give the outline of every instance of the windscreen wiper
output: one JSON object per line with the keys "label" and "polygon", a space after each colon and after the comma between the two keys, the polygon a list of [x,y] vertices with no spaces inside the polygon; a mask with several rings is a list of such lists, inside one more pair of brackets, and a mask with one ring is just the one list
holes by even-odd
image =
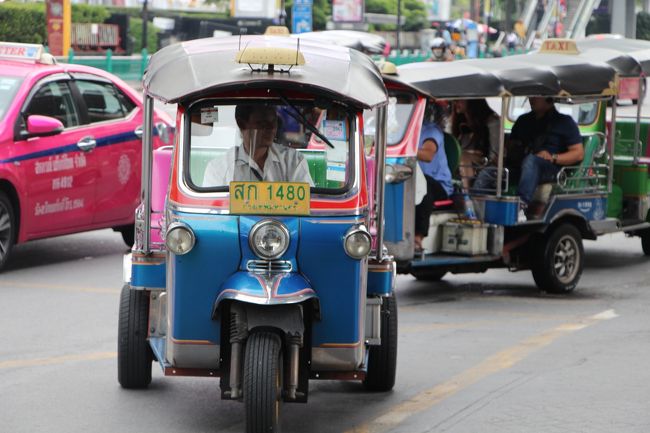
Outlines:
{"label": "windscreen wiper", "polygon": [[295,112],[287,111],[285,112],[295,120],[299,122],[331,148],[333,149],[335,147],[331,143],[317,128],[313,126],[305,116],[297,109],[295,105],[290,102],[285,96],[278,92],[278,94],[283,103],[291,108]]}

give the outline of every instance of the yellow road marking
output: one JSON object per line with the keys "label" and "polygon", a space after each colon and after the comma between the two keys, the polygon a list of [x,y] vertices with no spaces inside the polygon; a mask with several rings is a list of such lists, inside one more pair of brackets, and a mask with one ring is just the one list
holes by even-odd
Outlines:
{"label": "yellow road marking", "polygon": [[0,369],[17,368],[52,365],[66,363],[66,362],[83,361],[94,361],[99,360],[112,359],[117,356],[116,352],[94,352],[96,353],[78,354],[68,355],[56,357],[20,360],[0,361]]}
{"label": "yellow road marking", "polygon": [[15,281],[0,281],[0,287],[15,288],[38,289],[77,292],[92,293],[113,294],[119,294],[121,289],[122,288],[101,288],[85,287],[65,285],[56,285],[40,283],[26,283]]}
{"label": "yellow road marking", "polygon": [[408,418],[429,409],[447,398],[485,378],[490,375],[509,368],[521,361],[535,351],[550,344],[557,339],[568,334],[585,328],[604,320],[612,319],[619,316],[612,310],[608,310],[575,322],[563,324],[537,335],[528,338],[515,345],[489,357],[477,365],[460,373],[448,380],[416,395],[410,399],[397,405],[383,415],[368,423],[353,428],[345,433],[370,433],[383,432],[395,427]]}

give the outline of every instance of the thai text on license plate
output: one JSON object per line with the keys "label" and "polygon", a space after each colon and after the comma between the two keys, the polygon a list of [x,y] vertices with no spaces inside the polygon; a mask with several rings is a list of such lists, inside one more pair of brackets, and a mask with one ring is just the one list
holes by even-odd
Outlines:
{"label": "thai text on license plate", "polygon": [[310,185],[306,183],[282,182],[230,182],[230,213],[236,214],[279,215],[309,215],[310,203]]}

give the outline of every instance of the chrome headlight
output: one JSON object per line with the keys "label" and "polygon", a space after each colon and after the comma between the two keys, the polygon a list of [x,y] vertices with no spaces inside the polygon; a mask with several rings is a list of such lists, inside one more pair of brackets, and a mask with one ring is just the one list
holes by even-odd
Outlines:
{"label": "chrome headlight", "polygon": [[251,230],[249,237],[249,244],[253,252],[262,259],[269,260],[275,259],[283,255],[289,247],[290,237],[289,232],[285,225],[275,220],[264,220],[255,224]]}
{"label": "chrome headlight", "polygon": [[345,236],[344,245],[345,252],[351,257],[355,259],[361,259],[369,254],[371,247],[371,237],[367,230],[364,226],[356,226],[347,231]]}
{"label": "chrome headlight", "polygon": [[186,224],[179,222],[175,222],[170,224],[165,237],[165,243],[169,251],[177,255],[182,255],[187,253],[195,246],[195,236],[191,229]]}

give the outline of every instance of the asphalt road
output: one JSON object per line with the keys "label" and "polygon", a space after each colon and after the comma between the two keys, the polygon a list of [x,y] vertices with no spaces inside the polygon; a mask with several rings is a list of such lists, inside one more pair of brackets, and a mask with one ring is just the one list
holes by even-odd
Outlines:
{"label": "asphalt road", "polygon": [[[650,260],[642,255],[639,239],[619,235],[604,236],[598,242],[586,242],[586,269],[578,290],[568,297],[546,295],[537,291],[528,272],[490,271],[484,274],[452,275],[437,284],[421,283],[408,276],[399,276],[399,352],[397,384],[393,392],[378,394],[365,392],[359,383],[312,382],[309,404],[284,406],[284,432],[445,432],[546,433],[559,432],[647,433],[650,429],[650,369],[646,368],[650,357]],[[116,380],[116,342],[118,303],[124,247],[118,234],[107,230],[20,244],[0,279],[0,315],[3,332],[0,336],[0,433],[177,432],[242,432],[244,415],[241,403],[219,400],[218,379],[164,378],[155,365],[152,386],[146,391],[122,391]]]}

